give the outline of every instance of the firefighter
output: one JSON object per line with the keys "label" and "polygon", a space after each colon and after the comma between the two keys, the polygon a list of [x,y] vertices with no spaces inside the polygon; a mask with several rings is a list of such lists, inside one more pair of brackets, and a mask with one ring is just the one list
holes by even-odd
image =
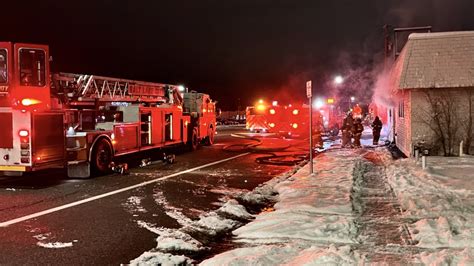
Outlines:
{"label": "firefighter", "polygon": [[353,109],[353,117],[356,118],[362,118],[362,108],[358,105],[360,104],[356,104],[354,108]]}
{"label": "firefighter", "polygon": [[373,145],[378,145],[379,140],[380,136],[380,134],[382,127],[382,122],[379,118],[377,115],[371,125],[373,133]]}
{"label": "firefighter", "polygon": [[348,115],[344,118],[341,129],[342,131],[342,147],[351,147],[352,143],[351,137],[352,138],[351,130],[353,126],[353,122],[352,113],[348,113]]}
{"label": "firefighter", "polygon": [[359,118],[357,118],[354,122],[352,129],[352,133],[354,138],[354,147],[361,147],[361,145],[360,141],[362,133],[364,129],[364,128],[362,124],[362,120]]}

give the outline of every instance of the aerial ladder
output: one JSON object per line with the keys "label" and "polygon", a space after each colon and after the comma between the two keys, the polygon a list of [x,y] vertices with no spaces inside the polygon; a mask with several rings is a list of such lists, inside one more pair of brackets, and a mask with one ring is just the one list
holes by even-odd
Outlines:
{"label": "aerial ladder", "polygon": [[[187,145],[192,151],[202,144],[213,145],[215,132],[215,104],[207,94],[184,91],[181,86],[91,75],[64,73],[51,74],[49,68],[49,48],[44,45],[0,43],[0,74],[5,70],[7,78],[0,81],[0,123],[5,126],[0,129],[0,171],[13,174],[52,168],[66,168],[70,177],[85,177],[109,172],[114,159],[120,156],[155,149],[161,149],[174,146]],[[1,56],[5,56],[5,64],[1,62]]]}

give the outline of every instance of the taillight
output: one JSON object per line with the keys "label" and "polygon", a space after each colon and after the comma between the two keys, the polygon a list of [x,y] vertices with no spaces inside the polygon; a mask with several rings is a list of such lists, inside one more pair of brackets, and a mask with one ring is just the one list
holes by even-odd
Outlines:
{"label": "taillight", "polygon": [[298,128],[298,124],[297,123],[293,123],[292,126],[294,129]]}
{"label": "taillight", "polygon": [[276,113],[275,109],[270,109],[269,112],[270,114],[274,115]]}
{"label": "taillight", "polygon": [[298,109],[294,109],[292,113],[294,114],[292,115],[298,115],[299,111]]}
{"label": "taillight", "polygon": [[28,130],[20,130],[18,134],[19,134],[20,137],[28,137],[29,135],[29,134]]}

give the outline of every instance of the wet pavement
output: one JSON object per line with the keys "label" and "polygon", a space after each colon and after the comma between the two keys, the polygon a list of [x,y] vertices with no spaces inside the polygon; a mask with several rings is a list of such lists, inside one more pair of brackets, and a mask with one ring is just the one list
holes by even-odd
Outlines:
{"label": "wet pavement", "polygon": [[[250,190],[273,177],[289,170],[292,166],[278,166],[255,163],[260,154],[251,154],[174,176],[176,173],[235,156],[244,152],[225,152],[222,147],[244,141],[231,137],[231,133],[240,132],[241,128],[230,127],[220,131],[213,147],[203,147],[195,152],[185,152],[177,151],[176,163],[172,165],[157,162],[145,167],[132,168],[130,175],[112,175],[84,180],[67,179],[63,171],[54,170],[31,174],[18,178],[1,177],[0,182],[0,223],[17,218],[95,197],[144,182],[156,180],[148,184],[67,208],[5,227],[0,229],[0,264],[114,264],[127,263],[144,252],[156,247],[156,234],[140,225],[147,224],[164,228],[177,228],[183,225],[179,224],[180,215],[184,219],[197,219],[201,214],[218,208],[223,201],[242,191]],[[141,157],[130,159],[136,161],[131,165],[139,165]],[[224,240],[222,246],[217,246],[215,251],[226,248]],[[169,216],[170,210],[179,215]]]}

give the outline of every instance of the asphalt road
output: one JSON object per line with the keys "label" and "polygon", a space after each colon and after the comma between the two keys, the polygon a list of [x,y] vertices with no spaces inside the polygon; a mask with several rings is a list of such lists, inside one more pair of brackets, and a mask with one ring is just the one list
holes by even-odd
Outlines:
{"label": "asphalt road", "polygon": [[[165,208],[174,208],[179,210],[189,218],[195,219],[205,212],[217,209],[222,198],[227,198],[237,191],[250,190],[273,177],[290,169],[288,166],[272,166],[255,163],[257,155],[223,151],[223,146],[243,141],[229,135],[243,129],[234,127],[226,127],[219,130],[215,145],[201,148],[194,152],[178,152],[175,164],[170,165],[159,162],[143,167],[133,167],[129,175],[112,175],[83,180],[75,180],[67,179],[63,171],[53,170],[26,175],[20,178],[0,177],[0,226],[0,254],[0,264],[52,264],[56,265],[99,264],[114,264],[127,263],[144,252],[156,247],[156,234],[138,225],[140,221],[166,228],[176,228],[180,226],[176,220],[165,213]],[[136,165],[149,154],[143,154],[134,158],[126,158]],[[59,248],[43,247],[52,243],[68,243],[67,247]],[[218,161],[242,155],[242,156],[222,162]]]}

